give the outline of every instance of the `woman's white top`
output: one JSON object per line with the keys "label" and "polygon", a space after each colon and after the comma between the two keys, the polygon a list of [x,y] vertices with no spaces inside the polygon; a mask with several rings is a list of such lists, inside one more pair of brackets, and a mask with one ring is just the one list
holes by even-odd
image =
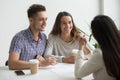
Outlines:
{"label": "woman's white top", "polygon": [[84,77],[92,73],[93,73],[93,76],[95,80],[114,80],[116,79],[112,77],[107,74],[103,59],[102,53],[101,49],[97,49],[93,51],[93,55],[90,56],[88,60],[84,60],[81,58],[81,54],[83,54],[83,51],[81,50],[79,50],[76,58],[75,65],[75,77],[79,80]]}
{"label": "woman's white top", "polygon": [[80,41],[76,40],[73,42],[74,41],[68,42],[66,42],[62,40],[59,36],[60,35],[57,36],[49,35],[47,45],[45,52],[45,57],[52,56],[57,58],[58,62],[62,62],[62,58],[63,56],[68,57],[72,55],[72,50],[75,49],[79,49],[79,42]]}

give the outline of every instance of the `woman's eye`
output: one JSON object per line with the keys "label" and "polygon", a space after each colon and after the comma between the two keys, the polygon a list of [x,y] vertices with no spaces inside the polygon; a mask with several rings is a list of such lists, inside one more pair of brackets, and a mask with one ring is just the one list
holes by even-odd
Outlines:
{"label": "woman's eye", "polygon": [[71,24],[71,21],[68,23]]}
{"label": "woman's eye", "polygon": [[65,25],[67,23],[62,23]]}

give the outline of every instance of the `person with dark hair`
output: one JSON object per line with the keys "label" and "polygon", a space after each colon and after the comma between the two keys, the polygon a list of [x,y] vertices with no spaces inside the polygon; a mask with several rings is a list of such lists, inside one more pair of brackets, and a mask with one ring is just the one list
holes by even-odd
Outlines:
{"label": "person with dark hair", "polygon": [[9,69],[23,69],[30,68],[28,60],[29,61],[31,59],[38,59],[39,61],[39,66],[47,66],[52,64],[52,65],[56,64],[56,60],[55,58],[51,58],[51,57],[45,59],[44,56],[44,54],[46,46],[46,40],[47,42],[46,35],[41,31],[44,31],[46,26],[47,17],[46,16],[46,10],[45,6],[38,4],[34,4],[30,6],[27,12],[28,14],[29,22],[30,24],[28,29],[24,30],[21,31],[14,36],[12,40],[9,52],[9,56],[8,63]]}
{"label": "person with dark hair", "polygon": [[[47,56],[51,56],[56,58],[58,62],[70,63],[74,63],[75,61],[75,56],[72,55],[72,50],[75,49],[79,49],[79,38],[83,36],[83,34],[79,31],[74,22],[71,14],[67,12],[63,11],[65,12],[59,12],[57,16],[52,30],[50,34],[49,34],[47,46],[45,53],[46,58]],[[87,45],[84,49],[87,52],[85,53],[90,53],[91,51],[88,47]]]}
{"label": "person with dark hair", "polygon": [[80,42],[81,45],[79,49],[75,64],[75,75],[77,79],[83,78],[84,77],[92,73],[93,73],[93,76],[95,80],[120,80],[120,37],[118,29],[117,29],[115,24],[111,18],[107,16],[103,15],[99,15],[95,17],[91,23],[91,25],[92,33],[94,37],[97,41],[100,47],[100,48],[97,49],[93,51],[93,55],[87,60],[85,60],[81,58],[81,54],[83,53],[83,48],[84,48],[86,44],[86,41],[83,37]]}

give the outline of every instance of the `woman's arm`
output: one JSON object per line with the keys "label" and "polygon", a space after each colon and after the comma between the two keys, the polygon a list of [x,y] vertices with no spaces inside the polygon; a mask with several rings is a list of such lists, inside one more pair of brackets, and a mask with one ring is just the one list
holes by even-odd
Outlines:
{"label": "woman's arm", "polygon": [[[86,45],[85,45],[83,50],[86,54],[87,55],[91,55],[91,54],[94,49],[94,47],[88,42],[85,34],[81,33],[79,33],[79,43],[82,41],[80,41],[83,37],[86,41]],[[81,46],[81,44],[78,45]]]}
{"label": "woman's arm", "polygon": [[102,61],[102,57],[99,51],[100,50],[96,50],[92,53],[95,53],[87,60],[83,60],[81,56],[82,53],[83,55],[83,50],[79,50],[78,55],[77,53],[77,57],[75,63],[75,77],[78,78],[82,78],[92,73],[93,73],[101,68],[102,68],[102,63],[101,65]]}
{"label": "woman's arm", "polygon": [[84,52],[88,54],[92,52],[90,48],[86,45],[84,48]]}
{"label": "woman's arm", "polygon": [[52,35],[49,35],[46,48],[44,56],[47,58],[48,57],[53,57],[57,59],[57,62],[62,62],[62,57],[64,56],[59,56],[55,55],[54,51],[53,53],[54,46],[53,48],[54,44],[54,43],[56,40],[55,41],[56,37]]}

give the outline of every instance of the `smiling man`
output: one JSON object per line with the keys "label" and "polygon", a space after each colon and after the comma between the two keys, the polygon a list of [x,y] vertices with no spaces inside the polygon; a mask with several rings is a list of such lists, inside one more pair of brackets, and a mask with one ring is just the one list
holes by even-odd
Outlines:
{"label": "smiling man", "polygon": [[30,24],[28,29],[24,30],[21,31],[14,36],[12,40],[9,52],[9,56],[8,63],[10,69],[23,69],[30,68],[28,60],[29,61],[31,59],[38,59],[39,61],[39,66],[47,66],[52,64],[52,65],[56,64],[56,60],[55,58],[51,58],[51,57],[45,59],[43,56],[44,56],[45,49],[46,45],[46,40],[47,42],[46,35],[43,33],[41,33],[45,30],[47,18],[46,15],[46,10],[45,6],[38,4],[33,4],[33,5],[29,7],[28,12],[27,10],[29,22]]}

